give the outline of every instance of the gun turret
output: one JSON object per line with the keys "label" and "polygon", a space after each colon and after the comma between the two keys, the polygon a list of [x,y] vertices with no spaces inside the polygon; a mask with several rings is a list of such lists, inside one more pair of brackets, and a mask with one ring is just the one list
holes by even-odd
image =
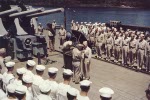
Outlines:
{"label": "gun turret", "polygon": [[28,15],[30,14],[37,13],[44,11],[44,8],[39,8],[35,9],[24,11],[17,13],[15,13],[8,16],[10,17],[15,17],[15,18]]}
{"label": "gun turret", "polygon": [[0,17],[7,15],[9,15],[17,12],[21,12],[21,8],[19,7],[16,7],[12,8],[12,9],[0,12]]}
{"label": "gun turret", "polygon": [[42,16],[55,13],[64,12],[64,8],[58,8],[56,9],[48,10],[38,13],[28,15],[25,17],[35,17]]}

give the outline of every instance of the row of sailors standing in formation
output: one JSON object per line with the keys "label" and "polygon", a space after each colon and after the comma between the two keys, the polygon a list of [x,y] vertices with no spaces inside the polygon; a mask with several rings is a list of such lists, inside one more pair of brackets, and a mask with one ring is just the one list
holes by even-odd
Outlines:
{"label": "row of sailors standing in formation", "polygon": [[120,63],[124,66],[128,66],[134,68],[136,68],[140,70],[143,69],[147,71],[148,72],[150,72],[150,33],[141,31],[137,31],[129,29],[125,30],[121,27],[118,29],[114,27],[107,27],[105,23],[96,23],[92,24],[90,21],[89,23],[85,22],[84,24],[82,21],[80,25],[78,22],[76,22],[76,24],[73,20],[71,24],[71,29],[79,31],[84,34],[90,44],[92,44],[93,47],[96,47],[97,56],[96,57],[107,60],[108,61],[113,61],[116,63]]}
{"label": "row of sailors standing in formation", "polygon": [[[87,80],[84,80],[80,82],[80,86],[81,90],[80,92],[76,89],[71,86],[70,87],[70,83],[73,73],[70,69],[64,69],[63,73],[63,77],[64,81],[58,84],[55,79],[57,75],[58,69],[54,67],[52,67],[48,68],[48,72],[49,78],[50,79],[44,80],[43,76],[45,68],[45,66],[43,65],[36,65],[36,64],[35,61],[31,60],[28,60],[26,64],[26,67],[18,68],[16,70],[17,77],[15,77],[13,73],[15,66],[15,62],[10,62],[12,61],[6,62],[4,65],[6,66],[1,66],[0,70],[5,69],[6,71],[0,74],[0,96],[0,100],[90,100],[88,96],[88,91],[90,90],[90,86],[92,82]],[[114,92],[112,89],[105,87],[104,87],[99,90],[101,100],[105,100],[106,98],[109,100],[112,98],[112,94],[114,94]],[[35,66],[36,66],[36,74],[33,74],[32,72]],[[1,50],[0,54],[4,53],[4,48],[2,52]],[[1,60],[5,58],[1,57]]]}

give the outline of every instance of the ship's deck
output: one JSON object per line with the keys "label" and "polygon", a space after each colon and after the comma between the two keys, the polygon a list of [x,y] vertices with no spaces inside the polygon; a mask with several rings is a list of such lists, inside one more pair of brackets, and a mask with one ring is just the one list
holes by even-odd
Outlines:
{"label": "ship's deck", "polygon": [[[109,87],[113,89],[115,93],[112,100],[146,100],[145,94],[145,90],[147,87],[150,81],[150,76],[142,73],[132,71],[128,69],[115,65],[101,61],[94,59],[92,59],[91,68],[91,77],[90,81],[92,81],[91,87],[89,92],[89,96],[91,100],[100,100],[99,98],[99,94],[98,90],[104,86]],[[46,68],[52,67],[57,67],[59,70],[56,80],[58,81],[56,82],[61,82],[63,78],[62,79],[62,75],[63,67],[62,69],[63,63],[63,56],[61,53],[57,52],[52,52],[54,53],[49,53],[49,58],[58,62],[55,63],[46,65]],[[17,62],[16,64],[16,68],[19,67],[23,67],[25,66],[25,62]],[[79,84],[75,84],[71,82],[71,86],[72,86],[80,90]],[[56,35],[56,49],[59,50],[58,46],[59,42]],[[46,79],[48,78],[47,70],[47,68],[43,77]],[[37,58],[33,59],[37,62]],[[35,68],[34,71],[35,73]]]}

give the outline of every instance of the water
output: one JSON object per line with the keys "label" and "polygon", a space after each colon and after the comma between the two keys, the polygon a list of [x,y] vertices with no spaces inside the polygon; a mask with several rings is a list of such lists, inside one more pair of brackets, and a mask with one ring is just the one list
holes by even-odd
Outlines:
{"label": "water", "polygon": [[[68,31],[70,28],[70,24],[71,20],[74,20],[80,22],[109,22],[111,20],[116,20],[120,21],[124,24],[130,25],[145,26],[150,26],[150,10],[134,8],[102,8],[68,8],[66,9],[67,23],[67,27]],[[63,13],[55,13],[57,14],[53,14],[45,16],[39,18],[39,22],[40,22],[45,26],[47,22],[51,22],[55,19],[58,24],[63,24],[64,22]],[[45,8],[48,9],[53,9],[51,8]]]}

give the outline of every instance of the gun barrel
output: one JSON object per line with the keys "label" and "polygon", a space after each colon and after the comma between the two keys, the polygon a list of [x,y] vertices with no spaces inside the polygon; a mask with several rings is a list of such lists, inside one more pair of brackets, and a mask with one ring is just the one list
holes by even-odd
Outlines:
{"label": "gun barrel", "polygon": [[64,8],[56,8],[58,9],[47,10],[43,12],[32,14],[25,16],[28,17],[35,17],[42,16],[55,13],[64,12]]}
{"label": "gun barrel", "polygon": [[41,8],[39,8],[31,10],[21,12],[17,13],[15,13],[8,16],[10,17],[17,17],[24,16],[35,13],[41,12],[45,10],[43,7]]}
{"label": "gun barrel", "polygon": [[21,12],[21,8],[19,7],[16,7],[12,8],[12,9],[0,12],[0,17],[6,15],[13,14],[11,13]]}

